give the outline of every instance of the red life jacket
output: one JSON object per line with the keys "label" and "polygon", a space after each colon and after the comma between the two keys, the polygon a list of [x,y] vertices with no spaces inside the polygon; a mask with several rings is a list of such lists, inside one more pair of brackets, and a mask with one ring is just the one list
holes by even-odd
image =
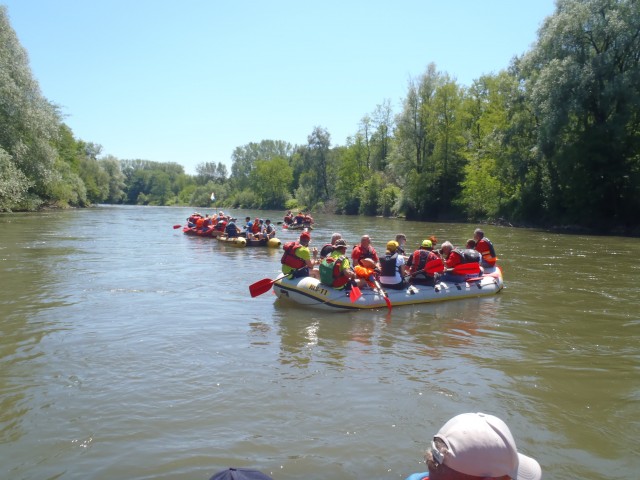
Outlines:
{"label": "red life jacket", "polygon": [[255,220],[252,226],[252,233],[258,233],[261,231],[261,227],[258,220]]}
{"label": "red life jacket", "polygon": [[295,269],[303,268],[306,264],[305,260],[302,259],[295,255],[298,248],[302,247],[302,245],[295,241],[291,241],[284,244],[283,247],[284,252],[281,258],[281,263]]}
{"label": "red life jacket", "polygon": [[426,275],[432,276],[436,273],[441,273],[445,267],[442,260],[435,252],[423,249],[419,249],[414,252],[412,260],[412,269],[411,273],[415,273],[423,270]]}
{"label": "red life jacket", "polygon": [[357,245],[354,249],[352,253],[352,258],[354,261],[354,265],[358,265],[362,259],[369,258],[375,261],[374,251],[372,247],[368,246],[365,250],[361,245]]}
{"label": "red life jacket", "polygon": [[455,248],[450,254],[445,265],[449,268],[453,268],[453,273],[463,275],[481,274],[480,262],[481,256],[476,250],[470,249],[459,249]]}

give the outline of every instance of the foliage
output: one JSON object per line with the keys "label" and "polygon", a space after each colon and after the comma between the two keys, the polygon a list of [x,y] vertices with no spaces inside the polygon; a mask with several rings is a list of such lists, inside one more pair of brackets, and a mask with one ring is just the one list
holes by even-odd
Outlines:
{"label": "foliage", "polygon": [[539,123],[537,144],[550,177],[550,194],[545,207],[553,221],[574,223],[594,227],[609,228],[617,224],[636,225],[637,211],[640,206],[640,158],[638,154],[640,146],[640,11],[635,0],[565,0],[557,3],[556,13],[546,20],[540,31],[538,43],[521,62],[521,75],[527,86],[527,92]]}
{"label": "foliage", "polygon": [[276,209],[284,207],[293,179],[292,169],[285,158],[279,157],[275,157],[270,160],[258,160],[251,175],[252,183],[254,186],[254,190],[260,199],[260,208],[269,209]]}
{"label": "foliage", "polygon": [[[0,8],[0,211],[37,209],[43,206],[86,206],[99,202],[150,205],[191,205],[203,208],[325,209],[336,213],[394,216],[425,220],[497,220],[501,218],[538,225],[579,225],[606,231],[619,230],[638,233],[637,212],[640,208],[640,14],[636,0],[557,0],[555,13],[546,19],[532,48],[497,74],[483,75],[465,88],[431,62],[420,76],[410,79],[398,113],[394,113],[387,99],[363,116],[345,145],[332,146],[330,132],[316,125],[302,146],[279,140],[263,140],[236,147],[232,153],[230,175],[224,162],[199,163],[194,176],[187,175],[179,163],[102,157],[100,145],[78,139],[62,121],[56,107],[43,97],[29,67],[27,55],[9,24],[5,6]],[[217,195],[212,205],[211,191]]]}
{"label": "foliage", "polygon": [[26,195],[30,185],[26,176],[17,168],[12,160],[11,156],[0,147],[0,212],[5,211],[10,211],[22,202]]}

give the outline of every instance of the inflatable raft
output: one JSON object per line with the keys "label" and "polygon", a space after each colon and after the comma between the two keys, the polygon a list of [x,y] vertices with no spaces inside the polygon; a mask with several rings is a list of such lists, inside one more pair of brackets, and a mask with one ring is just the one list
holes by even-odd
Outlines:
{"label": "inflatable raft", "polygon": [[230,238],[226,236],[217,236],[218,241],[219,241],[232,246],[242,248],[249,246],[254,247],[262,247],[279,248],[281,245],[281,241],[276,238],[256,240],[252,239],[248,240],[243,237],[234,237]]}
{"label": "inflatable raft", "polygon": [[248,240],[246,246],[249,247],[264,247],[266,246],[272,248],[279,248],[281,245],[281,241],[277,238],[274,237],[269,239],[264,238],[259,240],[252,239]]}
{"label": "inflatable raft", "polygon": [[224,232],[219,230],[215,230],[213,226],[208,227],[204,229],[202,228],[198,228],[194,227],[184,226],[182,230],[185,235],[205,237],[214,238],[224,234]]}
{"label": "inflatable raft", "polygon": [[292,230],[312,230],[315,228],[309,223],[305,223],[301,224],[284,224],[282,228],[294,231]]}
{"label": "inflatable raft", "polygon": [[[360,288],[362,294],[355,302],[351,301],[349,295],[343,290],[336,290],[323,284],[312,276],[294,279],[280,278],[273,283],[273,288],[277,298],[286,299],[307,307],[335,311],[370,309],[384,309],[388,307],[383,292],[363,287]],[[438,302],[494,295],[504,288],[501,270],[495,267],[481,276],[466,280],[446,280],[446,276],[434,286],[416,285],[400,290],[387,289],[386,293],[392,307],[399,306]]]}

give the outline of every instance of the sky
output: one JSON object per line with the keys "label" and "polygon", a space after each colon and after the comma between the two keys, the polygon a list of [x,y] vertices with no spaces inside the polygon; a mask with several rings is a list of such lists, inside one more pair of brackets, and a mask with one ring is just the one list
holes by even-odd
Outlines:
{"label": "sky", "polygon": [[58,106],[77,139],[102,145],[102,156],[111,155],[123,160],[139,159],[182,164],[187,174],[195,174],[197,165],[205,162],[224,163],[230,171],[233,149],[264,140],[282,140],[300,146],[317,126],[329,131],[332,146],[342,145],[358,131],[359,122],[387,100],[397,115],[410,80],[422,75],[430,63],[466,87],[482,75],[496,73],[508,67],[512,58],[528,51],[535,44],[539,27],[555,10],[555,0],[456,0],[399,0],[395,2],[376,0],[270,1],[170,0],[0,0],[7,7],[10,23],[29,56],[31,70],[45,98]]}

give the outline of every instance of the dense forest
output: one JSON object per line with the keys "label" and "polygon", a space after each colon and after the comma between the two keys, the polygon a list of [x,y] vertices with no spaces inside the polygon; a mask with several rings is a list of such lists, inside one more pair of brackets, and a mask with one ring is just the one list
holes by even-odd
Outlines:
{"label": "dense forest", "polygon": [[515,224],[580,227],[600,232],[639,233],[640,189],[640,3],[636,0],[557,0],[554,14],[544,20],[533,47],[497,74],[482,76],[466,88],[430,63],[422,74],[410,80],[398,113],[386,100],[364,115],[345,145],[333,146],[327,129],[315,126],[304,145],[294,145],[282,140],[260,140],[235,148],[231,156],[231,172],[222,161],[198,164],[196,175],[187,175],[180,164],[101,156],[101,145],[78,139],[64,122],[58,107],[44,97],[30,70],[28,56],[11,27],[6,7],[0,7],[0,212],[37,210],[46,207],[82,207],[100,203],[209,207],[211,191],[216,193],[216,204],[236,208],[270,209],[301,208],[332,213],[395,216],[432,221],[455,220],[509,222]]}

